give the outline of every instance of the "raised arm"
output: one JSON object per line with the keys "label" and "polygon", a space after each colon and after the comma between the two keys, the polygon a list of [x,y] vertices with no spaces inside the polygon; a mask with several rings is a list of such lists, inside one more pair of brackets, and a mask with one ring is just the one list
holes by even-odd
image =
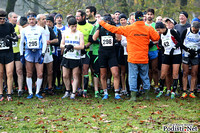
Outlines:
{"label": "raised arm", "polygon": [[107,30],[113,33],[121,34],[122,35],[127,36],[128,34],[128,28],[127,27],[129,26],[120,26],[118,27],[108,24],[102,20],[102,22],[101,20],[99,24]]}

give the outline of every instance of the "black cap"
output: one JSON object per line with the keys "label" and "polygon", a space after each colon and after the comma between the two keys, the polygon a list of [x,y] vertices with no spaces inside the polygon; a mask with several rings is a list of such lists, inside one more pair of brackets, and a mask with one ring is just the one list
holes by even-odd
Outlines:
{"label": "black cap", "polygon": [[165,25],[161,22],[157,22],[155,26],[156,30],[158,28],[164,29],[162,28],[165,28]]}
{"label": "black cap", "polygon": [[137,11],[135,14],[135,19],[140,19],[138,18],[143,17],[143,13],[141,11]]}
{"label": "black cap", "polygon": [[121,12],[119,11],[115,11],[114,14],[116,13],[120,13],[121,15]]}
{"label": "black cap", "polygon": [[56,14],[55,19],[58,17],[61,17],[63,20],[63,16],[60,14]]}
{"label": "black cap", "polygon": [[125,14],[120,14],[119,19],[120,21],[121,18],[125,18],[127,21],[127,18]]}
{"label": "black cap", "polygon": [[46,20],[50,20],[53,24],[54,22],[54,18],[51,16],[49,16],[46,18]]}
{"label": "black cap", "polygon": [[188,13],[184,11],[183,11],[179,13],[185,15],[186,18],[188,18]]}

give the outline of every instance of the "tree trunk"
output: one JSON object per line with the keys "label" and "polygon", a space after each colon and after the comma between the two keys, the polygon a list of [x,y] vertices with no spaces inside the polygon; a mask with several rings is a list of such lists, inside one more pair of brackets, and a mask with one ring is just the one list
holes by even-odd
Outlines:
{"label": "tree trunk", "polygon": [[183,10],[186,5],[187,7],[187,0],[181,0],[180,3],[180,9]]}
{"label": "tree trunk", "polygon": [[38,3],[38,0],[34,0],[34,1],[33,5],[34,3],[33,10],[37,15],[39,12],[39,8],[38,4],[35,3]]}
{"label": "tree trunk", "polygon": [[15,4],[17,0],[8,0],[7,3],[6,11],[7,13],[11,12],[15,12],[14,11]]}

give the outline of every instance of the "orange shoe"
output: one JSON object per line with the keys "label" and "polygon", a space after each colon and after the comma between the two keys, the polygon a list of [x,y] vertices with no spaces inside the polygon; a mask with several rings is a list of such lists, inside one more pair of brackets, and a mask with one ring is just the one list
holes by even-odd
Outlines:
{"label": "orange shoe", "polygon": [[3,95],[0,95],[0,101],[3,101],[4,99]]}
{"label": "orange shoe", "polygon": [[187,93],[185,92],[184,92],[181,97],[182,98],[186,98],[187,97]]}
{"label": "orange shoe", "polygon": [[193,94],[195,93],[190,93],[189,97],[194,98],[195,98],[197,97]]}

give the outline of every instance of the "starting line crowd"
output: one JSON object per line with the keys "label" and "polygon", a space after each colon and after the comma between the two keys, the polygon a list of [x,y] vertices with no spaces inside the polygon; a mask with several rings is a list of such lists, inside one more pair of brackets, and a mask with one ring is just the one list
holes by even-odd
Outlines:
{"label": "starting line crowd", "polygon": [[[44,14],[39,14],[29,11],[24,17],[18,15],[14,12],[7,13],[0,8],[0,101],[4,101],[4,90],[6,90],[7,95],[6,99],[12,102],[13,82],[17,88],[19,98],[24,94],[24,88],[28,90],[28,95],[27,99],[32,99],[34,96],[38,98],[44,98],[41,94],[44,90],[49,94],[53,95],[56,89],[59,89],[63,85],[66,89],[63,99],[69,97],[74,100],[77,95],[87,98],[88,96],[89,77],[91,78],[96,98],[102,97],[103,101],[109,98],[108,91],[111,87],[112,80],[115,94],[114,99],[121,99],[122,95],[130,97],[130,101],[136,101],[138,94],[143,93],[145,99],[149,99],[149,91],[151,87],[157,93],[156,98],[160,98],[164,92],[173,99],[179,97],[177,89],[178,87],[182,93],[181,98],[185,98],[188,96],[192,98],[196,98],[194,91],[199,92],[200,88],[199,63],[200,59],[200,15],[193,19],[190,24],[188,20],[188,13],[184,11],[180,12],[178,24],[173,18],[161,16],[157,16],[154,23],[154,9],[148,9],[144,12],[139,11],[133,12],[128,17],[119,11],[115,11],[114,14],[106,14],[101,17],[97,12],[95,6],[89,6],[84,10],[77,10],[76,14],[67,14],[67,23],[63,25],[63,17],[60,13]],[[91,76],[89,76],[89,69],[91,72]],[[33,89],[35,87],[35,96]]]}

